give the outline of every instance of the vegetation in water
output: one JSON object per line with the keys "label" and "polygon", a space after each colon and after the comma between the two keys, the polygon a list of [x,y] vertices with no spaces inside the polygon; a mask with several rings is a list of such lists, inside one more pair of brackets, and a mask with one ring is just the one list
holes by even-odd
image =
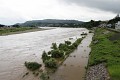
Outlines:
{"label": "vegetation in water", "polygon": [[45,61],[45,67],[52,68],[57,68],[57,63],[55,59],[54,58],[50,58],[50,59]]}
{"label": "vegetation in water", "polygon": [[[52,45],[51,50],[47,52],[45,51],[43,51],[42,58],[43,62],[45,65],[45,67],[52,70],[52,72],[56,72],[55,71],[60,64],[68,57],[70,53],[74,51],[81,42],[83,40],[81,38],[77,39],[74,43],[72,43],[69,41],[65,41],[65,43],[60,43],[57,47],[57,44],[56,43],[52,43]],[[33,71],[33,74],[36,76],[40,75],[38,74],[40,73],[35,71],[38,70],[42,65],[36,62],[25,62],[25,64],[26,68],[30,70],[31,71]],[[48,73],[42,73],[40,77],[42,80],[48,80],[49,78]]]}
{"label": "vegetation in water", "polygon": [[68,57],[69,54],[74,51],[81,42],[83,40],[80,38],[78,39],[73,43],[72,43],[69,41],[65,41],[65,43],[60,43],[57,47],[57,44],[56,43],[52,43],[52,47],[51,48],[52,50],[47,53],[48,52],[43,51],[42,58],[43,61],[45,65],[45,67],[50,68],[56,68],[61,64],[59,63],[64,61],[63,60],[67,57]]}
{"label": "vegetation in water", "polygon": [[25,64],[26,68],[32,71],[34,71],[40,68],[42,65],[36,62],[25,62]]}
{"label": "vegetation in water", "polygon": [[42,73],[40,77],[40,79],[45,80],[49,80],[49,75],[48,77],[47,73]]}
{"label": "vegetation in water", "polygon": [[51,49],[55,49],[53,50],[57,49],[57,44],[56,43],[52,43],[52,45]]}

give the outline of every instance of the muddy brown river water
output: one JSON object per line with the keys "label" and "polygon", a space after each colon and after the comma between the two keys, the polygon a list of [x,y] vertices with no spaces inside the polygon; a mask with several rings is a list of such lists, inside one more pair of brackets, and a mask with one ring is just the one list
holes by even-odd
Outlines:
{"label": "muddy brown river water", "polygon": [[86,67],[88,62],[89,54],[91,50],[89,46],[92,40],[92,38],[93,34],[88,34],[84,40],[83,38],[83,40],[76,50],[72,53],[71,54],[64,62],[58,69],[55,73],[51,75],[51,80],[86,80],[84,79],[85,75],[85,71],[86,71],[85,67]]}
{"label": "muddy brown river water", "polygon": [[[83,32],[87,32],[88,34],[88,30],[84,28],[54,28],[56,29],[51,29],[49,30],[32,32],[26,33],[16,34],[5,36],[0,36],[0,80],[41,80],[32,75],[28,75],[27,77],[23,78],[23,76],[27,71],[27,70],[24,66],[24,62],[27,61],[35,61],[41,63],[42,63],[41,56],[42,53],[45,49],[45,51],[49,51],[52,43],[55,42],[58,44],[64,42],[65,40],[69,40],[69,38],[74,38],[70,41],[74,41],[77,39],[75,38],[82,37],[79,35]],[[80,80],[84,79],[82,78],[85,72],[85,68],[84,68],[87,64],[89,52],[90,52],[90,48],[88,47],[92,39],[92,34],[90,34],[83,40],[81,45],[79,45],[78,49],[74,51],[71,55],[71,57],[68,57],[61,67],[53,74],[51,78],[57,80]],[[63,65],[66,64],[66,66]]]}

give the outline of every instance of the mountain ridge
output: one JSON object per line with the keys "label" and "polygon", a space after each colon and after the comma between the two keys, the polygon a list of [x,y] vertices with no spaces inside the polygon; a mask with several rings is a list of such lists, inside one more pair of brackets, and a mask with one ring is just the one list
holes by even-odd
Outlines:
{"label": "mountain ridge", "polygon": [[20,23],[22,24],[18,23],[18,25],[25,26],[49,26],[52,25],[50,26],[54,25],[67,24],[82,24],[84,22],[82,21],[74,20],[70,20],[56,19],[46,19],[42,20],[35,20],[27,21],[24,23]]}

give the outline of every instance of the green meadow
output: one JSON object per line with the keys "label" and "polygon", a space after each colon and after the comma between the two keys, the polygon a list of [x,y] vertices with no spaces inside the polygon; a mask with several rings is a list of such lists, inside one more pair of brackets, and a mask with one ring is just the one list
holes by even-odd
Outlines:
{"label": "green meadow", "polygon": [[91,48],[92,48],[90,55],[89,62],[88,66],[90,67],[91,66],[96,65],[100,63],[105,63],[110,75],[111,79],[112,80],[120,80],[120,33],[116,33],[116,32],[109,31],[103,28],[99,28],[95,29],[95,33],[94,31],[95,34],[93,38],[93,40],[91,44]]}

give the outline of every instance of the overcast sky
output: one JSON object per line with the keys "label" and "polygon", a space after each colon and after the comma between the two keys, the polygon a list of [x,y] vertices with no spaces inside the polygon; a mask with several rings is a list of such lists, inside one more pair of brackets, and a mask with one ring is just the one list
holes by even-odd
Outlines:
{"label": "overcast sky", "polygon": [[0,24],[4,24],[9,25],[13,24],[18,23],[24,22],[28,20],[33,20],[50,19],[73,19],[83,21],[90,21],[91,19],[96,20],[108,20],[116,16],[116,14],[120,12],[120,7],[119,9],[120,4],[120,0],[0,0]]}

